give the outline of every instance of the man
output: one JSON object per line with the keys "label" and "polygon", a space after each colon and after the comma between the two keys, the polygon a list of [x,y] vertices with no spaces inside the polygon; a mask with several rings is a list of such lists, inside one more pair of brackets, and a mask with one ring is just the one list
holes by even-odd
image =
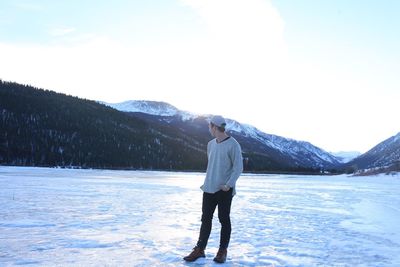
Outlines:
{"label": "man", "polygon": [[230,241],[231,229],[230,212],[232,199],[235,194],[235,186],[236,182],[243,170],[243,164],[240,144],[232,137],[227,135],[225,131],[226,122],[224,118],[220,116],[215,116],[211,118],[209,125],[209,130],[214,139],[209,142],[207,146],[207,150],[208,162],[206,176],[204,183],[201,187],[203,191],[202,212],[201,225],[199,238],[196,246],[188,256],[184,257],[184,260],[191,262],[196,260],[201,257],[205,257],[205,250],[212,227],[212,223],[213,213],[218,205],[218,217],[221,224],[220,243],[219,249],[214,261],[218,263],[225,263],[227,256],[227,249]]}

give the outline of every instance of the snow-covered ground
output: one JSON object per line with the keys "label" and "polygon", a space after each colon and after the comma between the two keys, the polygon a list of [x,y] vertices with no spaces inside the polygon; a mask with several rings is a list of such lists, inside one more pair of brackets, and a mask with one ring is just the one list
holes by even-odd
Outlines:
{"label": "snow-covered ground", "polygon": [[[0,167],[0,266],[26,265],[41,266],[214,266],[212,259],[217,250],[219,238],[219,222],[215,213],[214,227],[206,253],[207,259],[188,264],[182,261],[182,257],[190,252],[196,241],[200,224],[202,194],[199,188],[205,175],[198,173],[80,170],[34,168]],[[349,177],[341,176],[244,175],[239,179],[231,213],[233,231],[226,266],[400,266],[400,176]]]}

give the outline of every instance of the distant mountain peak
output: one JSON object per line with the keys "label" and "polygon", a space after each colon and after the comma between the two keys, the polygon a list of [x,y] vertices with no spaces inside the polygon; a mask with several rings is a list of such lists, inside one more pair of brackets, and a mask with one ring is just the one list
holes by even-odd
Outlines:
{"label": "distant mountain peak", "polygon": [[121,111],[128,112],[140,112],[149,114],[153,115],[166,116],[173,116],[178,114],[179,110],[171,104],[164,102],[153,101],[141,100],[129,100],[124,102],[116,103],[107,103],[103,102],[103,104],[107,105]]}
{"label": "distant mountain peak", "polygon": [[345,163],[349,162],[354,159],[361,155],[361,152],[357,151],[340,151],[338,152],[331,152],[331,154],[338,158],[341,163]]}
{"label": "distant mountain peak", "polygon": [[168,103],[159,101],[139,100],[129,100],[124,102],[116,103],[111,103],[101,102],[101,103],[123,112],[138,112],[147,114],[151,115],[172,117],[173,116],[178,116],[184,121],[193,119],[199,116],[195,114],[190,112],[180,110],[174,106]]}

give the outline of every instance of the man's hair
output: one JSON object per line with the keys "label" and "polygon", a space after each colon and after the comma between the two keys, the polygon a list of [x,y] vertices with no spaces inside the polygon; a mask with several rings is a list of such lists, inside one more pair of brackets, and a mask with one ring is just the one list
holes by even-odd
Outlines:
{"label": "man's hair", "polygon": [[225,128],[225,124],[223,124],[224,127],[220,127],[211,122],[210,123],[211,125],[216,127],[218,130],[218,131],[223,132],[225,132],[226,129]]}

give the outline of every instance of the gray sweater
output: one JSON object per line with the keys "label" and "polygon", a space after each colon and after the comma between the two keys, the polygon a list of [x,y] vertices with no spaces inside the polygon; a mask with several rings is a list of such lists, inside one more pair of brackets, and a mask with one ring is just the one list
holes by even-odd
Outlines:
{"label": "gray sweater", "polygon": [[211,193],[215,193],[220,190],[220,185],[227,185],[234,189],[233,196],[236,192],[235,187],[236,182],[243,170],[243,162],[240,144],[232,137],[229,138],[218,144],[216,138],[208,142],[207,149],[208,163],[205,181],[201,188],[204,192]]}

